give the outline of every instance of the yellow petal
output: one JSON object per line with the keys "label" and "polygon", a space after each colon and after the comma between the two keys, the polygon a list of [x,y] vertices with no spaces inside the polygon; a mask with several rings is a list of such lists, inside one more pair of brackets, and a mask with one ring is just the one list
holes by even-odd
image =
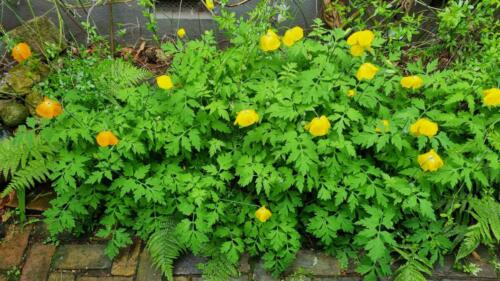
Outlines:
{"label": "yellow petal", "polygon": [[375,36],[373,32],[369,30],[362,30],[364,31],[359,31],[358,39],[358,43],[360,46],[365,48],[370,47],[373,42]]}
{"label": "yellow petal", "polygon": [[241,128],[250,126],[258,122],[259,120],[259,116],[255,110],[251,109],[247,109],[239,112],[234,123],[235,125],[239,125]]}
{"label": "yellow petal", "polygon": [[422,154],[418,156],[417,160],[421,168],[425,171],[429,171],[433,172],[436,171],[441,168],[444,164],[443,160],[440,157],[432,148],[429,152]]}
{"label": "yellow petal", "polygon": [[186,32],[184,28],[179,28],[177,32],[177,34],[179,38],[183,38],[186,34]]}
{"label": "yellow petal", "polygon": [[354,57],[362,56],[364,54],[365,50],[365,48],[364,48],[359,45],[353,45],[352,47],[351,45],[350,51],[351,55],[356,56]]}
{"label": "yellow petal", "polygon": [[255,215],[258,220],[262,222],[266,222],[270,217],[271,219],[272,214],[265,206],[261,206],[255,213]]}
{"label": "yellow petal", "polygon": [[361,65],[356,74],[356,79],[357,77],[358,81],[365,80],[369,80],[373,79],[375,75],[379,70],[376,66],[370,63],[365,63]]}
{"label": "yellow petal", "polygon": [[483,103],[485,106],[489,106],[493,107],[500,106],[500,90],[497,88],[493,88],[483,91],[483,95],[484,95],[483,99]]}
{"label": "yellow petal", "polygon": [[281,44],[279,36],[273,31],[268,29],[267,33],[260,38],[260,47],[262,51],[268,52],[273,51],[279,48]]}
{"label": "yellow petal", "polygon": [[167,75],[161,75],[156,78],[156,81],[159,88],[168,90],[173,88],[173,83],[171,77]]}
{"label": "yellow petal", "polygon": [[400,82],[402,86],[402,87],[406,88],[417,89],[423,86],[424,83],[422,78],[418,76],[414,75],[412,76],[407,76],[402,78]]}
{"label": "yellow petal", "polygon": [[331,127],[331,125],[327,117],[323,115],[324,116],[318,117],[320,118],[316,117],[307,125],[306,126],[306,130],[308,130],[312,136],[316,137],[323,136],[328,134],[329,130]]}

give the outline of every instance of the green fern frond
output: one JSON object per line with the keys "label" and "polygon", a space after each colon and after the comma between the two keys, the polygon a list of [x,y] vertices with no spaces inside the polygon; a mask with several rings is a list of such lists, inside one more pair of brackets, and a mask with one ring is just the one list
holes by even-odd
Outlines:
{"label": "green fern frond", "polygon": [[172,221],[168,219],[164,219],[160,224],[159,222],[151,235],[147,243],[147,247],[154,263],[162,272],[168,281],[173,281],[173,265],[175,260],[185,251],[185,247],[178,240],[174,232],[176,224]]}
{"label": "green fern frond", "polygon": [[419,270],[415,267],[413,263],[409,262],[402,267],[398,269],[398,271],[394,281],[427,281],[427,280],[420,270]]}
{"label": "green fern frond", "polygon": [[2,197],[7,196],[10,192],[14,191],[25,190],[30,188],[34,186],[36,182],[42,182],[48,179],[49,174],[49,170],[45,163],[47,163],[43,160],[33,160],[29,161],[28,165],[15,172],[10,182],[2,193]]}
{"label": "green fern frond", "polygon": [[152,75],[148,71],[136,67],[130,63],[122,60],[116,59],[118,60],[105,60],[100,63],[96,66],[96,71],[94,72],[100,79],[104,79],[109,82],[111,87],[116,87],[117,85],[121,88],[136,85],[140,82],[150,77]]}
{"label": "green fern frond", "polygon": [[473,198],[469,201],[471,207],[470,212],[471,214],[477,222],[477,223],[469,227],[464,239],[460,245],[456,258],[457,261],[466,257],[472,253],[479,245],[480,243],[484,243],[488,244],[500,241],[500,205],[496,200],[491,197],[485,197],[481,199]]}
{"label": "green fern frond", "polygon": [[200,268],[203,274],[203,280],[210,281],[228,281],[232,278],[237,277],[238,273],[237,265],[230,262],[226,256],[222,255],[217,255],[207,262],[201,265]]}

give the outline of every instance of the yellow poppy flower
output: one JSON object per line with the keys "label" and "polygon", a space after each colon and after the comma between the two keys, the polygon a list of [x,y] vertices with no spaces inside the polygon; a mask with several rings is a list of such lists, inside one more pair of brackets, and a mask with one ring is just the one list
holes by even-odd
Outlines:
{"label": "yellow poppy flower", "polygon": [[214,6],[214,1],[212,0],[205,0],[205,6],[206,6],[209,11],[210,9],[210,11],[214,9],[215,5]]}
{"label": "yellow poppy flower", "polygon": [[186,32],[184,28],[180,28],[177,30],[177,34],[179,38],[183,38],[186,34]]}
{"label": "yellow poppy flower", "polygon": [[361,31],[355,32],[349,36],[347,40],[347,44],[351,46],[350,50],[352,55],[355,56],[359,56],[363,55],[365,51],[370,49],[372,44],[375,37],[375,35],[372,31],[368,30],[365,30]]}
{"label": "yellow poppy flower", "polygon": [[266,34],[261,37],[260,40],[260,47],[262,51],[268,52],[273,51],[279,48],[281,44],[279,36],[273,31],[269,29]]}
{"label": "yellow poppy flower", "polygon": [[96,136],[96,140],[99,146],[102,147],[112,146],[118,144],[119,141],[117,137],[110,131],[102,131]]}
{"label": "yellow poppy flower", "polygon": [[45,97],[43,101],[39,104],[37,106],[35,110],[38,116],[45,118],[50,119],[54,118],[62,114],[63,110],[63,109],[60,103],[58,102]]}
{"label": "yellow poppy flower", "polygon": [[159,88],[168,90],[173,88],[174,85],[173,84],[171,77],[167,75],[161,75],[156,78],[156,81]]}
{"label": "yellow poppy flower", "polygon": [[255,215],[258,220],[262,222],[266,222],[272,215],[271,211],[269,210],[264,206],[261,206],[255,213]]}
{"label": "yellow poppy flower", "polygon": [[438,124],[429,120],[426,118],[420,118],[414,123],[410,126],[410,131],[414,136],[418,136],[423,135],[423,136],[432,137],[436,135],[438,131]]}
{"label": "yellow poppy flower", "polygon": [[440,157],[432,148],[429,152],[419,155],[417,160],[422,170],[427,171],[432,171],[430,172],[436,171],[441,168],[444,164],[443,160]]}
{"label": "yellow poppy flower", "polygon": [[483,91],[483,104],[486,106],[490,106],[494,107],[496,106],[500,106],[500,90],[497,88],[492,88]]}
{"label": "yellow poppy flower", "polygon": [[422,78],[416,75],[412,75],[414,76],[407,76],[402,78],[400,82],[402,86],[402,87],[416,90],[417,89],[423,86],[424,82]]}
{"label": "yellow poppy flower", "polygon": [[380,133],[385,132],[389,132],[390,130],[390,121],[385,119],[383,120],[381,120],[381,122],[384,128],[383,129],[377,126],[375,129],[375,132]]}
{"label": "yellow poppy flower", "polygon": [[283,42],[285,46],[290,47],[297,42],[303,38],[304,34],[303,30],[301,27],[297,26],[286,31],[283,38]]}
{"label": "yellow poppy flower", "polygon": [[379,68],[374,65],[370,63],[363,63],[359,68],[356,74],[356,79],[357,77],[358,81],[365,80],[369,80],[373,79],[375,75],[379,70]]}
{"label": "yellow poppy flower", "polygon": [[357,94],[355,90],[351,89],[349,91],[348,89],[347,96],[349,97],[353,97],[357,95],[355,94]]}
{"label": "yellow poppy flower", "polygon": [[251,109],[247,109],[239,112],[234,123],[235,125],[239,125],[241,128],[250,126],[254,124],[259,121],[259,116],[257,112],[255,110]]}
{"label": "yellow poppy flower", "polygon": [[322,115],[322,116],[318,118],[318,117],[313,118],[311,122],[305,126],[305,129],[309,131],[311,135],[315,137],[327,135],[331,126],[330,122],[326,116]]}
{"label": "yellow poppy flower", "polygon": [[12,57],[19,63],[21,63],[26,60],[32,56],[32,54],[30,46],[26,43],[22,42],[24,43],[20,43],[14,46],[12,50]]}

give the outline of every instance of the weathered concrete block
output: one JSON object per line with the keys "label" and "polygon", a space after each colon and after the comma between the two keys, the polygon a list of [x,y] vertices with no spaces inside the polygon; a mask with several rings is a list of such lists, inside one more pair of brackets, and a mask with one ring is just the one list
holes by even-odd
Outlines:
{"label": "weathered concrete block", "polygon": [[74,269],[80,270],[93,269],[109,269],[111,266],[111,262],[109,258],[104,254],[105,245],[95,244],[91,245],[64,245],[60,247],[57,251],[55,255],[54,266],[57,269],[65,269],[69,270]]}

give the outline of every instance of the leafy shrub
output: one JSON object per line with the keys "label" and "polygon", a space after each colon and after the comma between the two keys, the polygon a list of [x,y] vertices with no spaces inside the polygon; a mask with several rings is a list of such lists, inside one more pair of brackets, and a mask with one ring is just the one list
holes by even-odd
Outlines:
{"label": "leafy shrub", "polygon": [[[55,154],[48,166],[57,198],[52,201],[52,208],[45,213],[49,231],[54,235],[67,231],[77,233],[98,229],[97,236],[110,238],[106,253],[113,257],[137,235],[146,240],[155,260],[170,280],[173,260],[184,250],[214,258],[203,268],[208,279],[220,280],[235,273],[234,268],[243,252],[263,256],[264,266],[278,276],[292,262],[306,235],[345,265],[350,257],[358,262],[357,271],[370,280],[389,275],[395,254],[406,262],[399,272],[399,281],[419,273],[417,280],[465,238],[457,259],[466,256],[481,242],[495,245],[499,240],[499,216],[484,217],[498,208],[498,185],[500,181],[498,107],[483,106],[483,90],[497,86],[498,69],[493,62],[480,69],[463,67],[438,71],[437,59],[425,65],[420,60],[401,70],[391,55],[376,51],[387,42],[375,30],[375,39],[362,56],[354,57],[349,53],[354,43],[347,44],[345,29],[325,30],[318,21],[309,35],[290,46],[264,52],[259,48],[259,37],[268,31],[266,16],[257,13],[248,21],[239,20],[224,12],[217,20],[231,39],[231,46],[224,50],[217,49],[213,34],[209,31],[199,40],[163,45],[164,50],[175,54],[170,71],[174,88],[167,91],[147,82],[151,75],[123,61],[91,57],[81,60],[67,59],[63,67],[40,87],[47,96],[62,101],[65,113],[52,120],[32,119],[29,125]],[[422,171],[417,158],[433,148],[445,164],[430,167],[433,171]],[[423,117],[438,125],[437,134],[422,131],[412,125]],[[373,79],[356,80],[358,69],[365,63],[372,63]],[[423,78],[423,86],[412,82],[415,89],[403,88],[400,81],[409,74]],[[252,110],[252,122],[234,124],[237,114],[244,110]],[[255,214],[263,205],[272,212],[271,218]],[[96,144],[96,135],[107,132],[104,138]]]}

